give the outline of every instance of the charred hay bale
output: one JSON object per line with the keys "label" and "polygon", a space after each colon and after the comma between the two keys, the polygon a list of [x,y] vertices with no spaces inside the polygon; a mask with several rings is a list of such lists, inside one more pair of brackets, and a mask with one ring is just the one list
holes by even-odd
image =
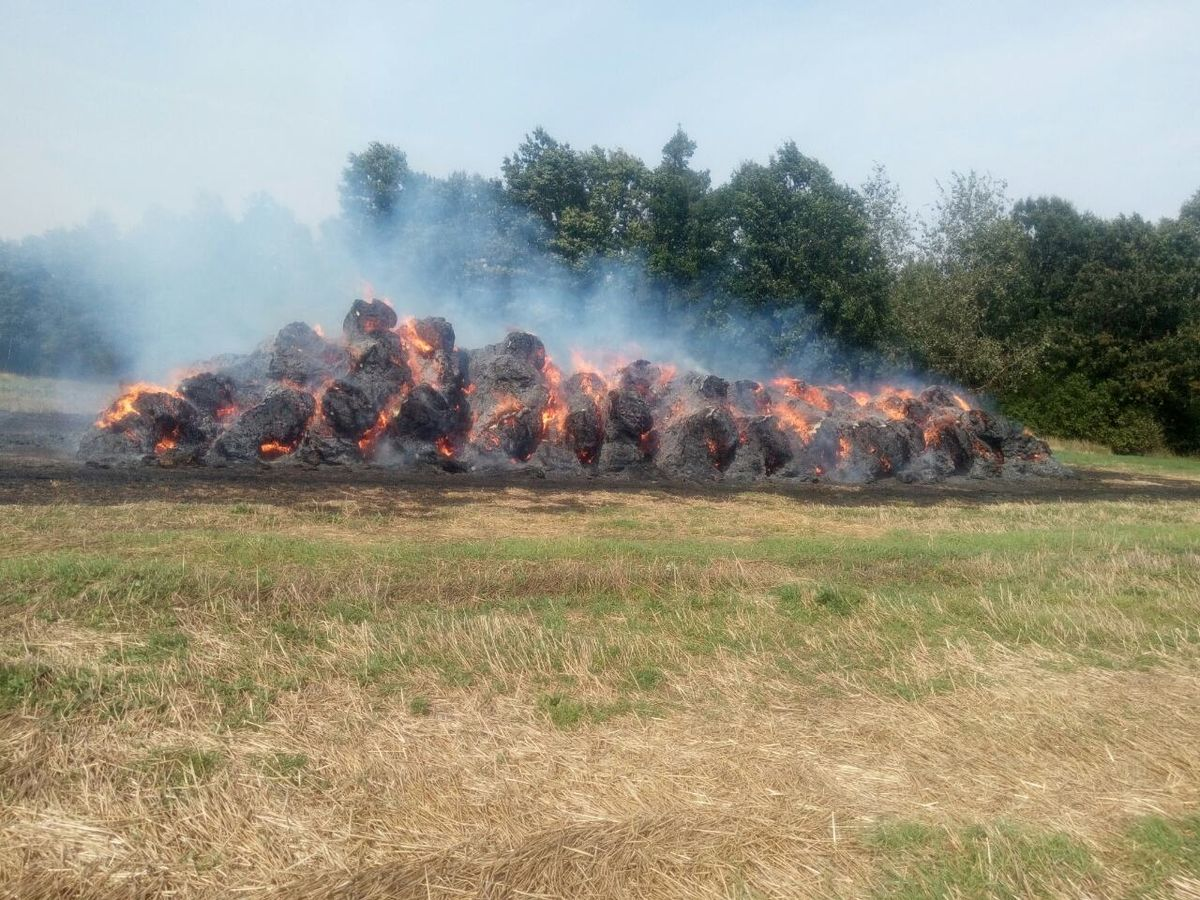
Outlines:
{"label": "charred hay bale", "polygon": [[523,462],[529,460],[537,449],[542,437],[542,420],[540,414],[526,406],[507,406],[498,408],[481,427],[477,426],[473,441],[477,449],[485,455],[502,455],[512,460]]}
{"label": "charred hay bale", "polygon": [[783,469],[794,457],[793,442],[774,416],[760,415],[736,419],[739,432],[739,443],[733,460],[725,473],[726,479],[741,480],[752,480],[773,475]]}
{"label": "charred hay bale", "polygon": [[442,317],[428,317],[412,320],[412,331],[423,345],[422,351],[432,353],[439,351],[452,351],[455,346],[455,334],[452,324]]}
{"label": "charred hay bale", "polygon": [[626,393],[633,393],[648,401],[653,406],[659,403],[670,387],[673,379],[673,369],[669,368],[665,369],[646,360],[639,359],[618,370],[616,374],[616,389]]}
{"label": "charred hay bale", "polygon": [[323,418],[335,436],[354,442],[377,423],[382,407],[378,393],[367,389],[354,377],[336,380],[325,390],[321,399],[321,409]]}
{"label": "charred hay bale", "polygon": [[924,448],[920,431],[912,422],[863,420],[839,430],[839,450],[836,470],[843,480],[854,482],[868,482],[893,475],[907,465]]}
{"label": "charred hay bale", "polygon": [[604,439],[605,427],[603,405],[607,397],[607,390],[603,379],[594,373],[584,372],[572,375],[563,386],[563,398],[567,413],[563,420],[563,444],[576,458],[579,464],[590,466],[597,462]]}
{"label": "charred hay bale", "polygon": [[389,432],[395,437],[402,440],[413,440],[432,444],[440,439],[451,441],[457,438],[461,421],[458,411],[446,395],[427,384],[418,384],[403,401],[398,413],[389,426]]}
{"label": "charred hay bale", "polygon": [[932,407],[960,409],[956,396],[949,388],[941,385],[934,385],[926,388],[920,392],[917,398],[920,402]]}
{"label": "charred hay bale", "polygon": [[154,457],[171,464],[197,459],[212,436],[212,427],[193,405],[180,395],[164,391],[140,390],[122,396],[109,408],[89,433],[82,438],[78,454],[85,461],[108,465]]}
{"label": "charred hay bale", "polygon": [[395,327],[398,321],[396,312],[390,305],[381,300],[371,300],[355,299],[343,322],[343,334],[348,342],[354,343],[363,338],[389,331]]}
{"label": "charred hay bale", "polygon": [[908,397],[898,394],[889,394],[878,401],[877,407],[882,413],[890,418],[901,420],[909,420],[921,424],[931,415],[931,407],[912,397]]}
{"label": "charred hay bale", "polygon": [[538,388],[545,389],[545,381],[542,372],[545,360],[545,352],[540,340],[534,336],[523,332],[515,332],[508,335],[504,341],[468,353],[468,374],[478,396],[514,396],[520,398],[527,392]]}
{"label": "charred hay bale", "polygon": [[191,403],[200,413],[212,419],[223,419],[236,411],[239,402],[237,386],[233,378],[224,373],[202,372],[184,379],[179,386],[179,393]]}
{"label": "charred hay bale", "polygon": [[654,421],[650,406],[644,397],[631,388],[610,391],[608,413],[606,417],[606,441],[622,441],[636,444],[645,440],[653,429]]}
{"label": "charred hay bale", "polygon": [[606,441],[601,448],[596,468],[599,472],[607,473],[645,474],[653,471],[651,455],[640,444],[623,441]]}
{"label": "charred hay bale", "polygon": [[484,454],[502,453],[517,461],[527,461],[537,449],[544,432],[543,418],[550,400],[550,390],[544,374],[545,350],[537,336],[522,332],[512,332],[501,342],[470,352],[468,356],[468,372],[473,391],[470,406],[475,418],[473,444]]}
{"label": "charred hay bale", "polygon": [[275,458],[289,453],[297,447],[315,410],[315,401],[308,392],[282,387],[271,390],[261,402],[243,412],[214,443],[208,457],[212,462],[243,461]]}
{"label": "charred hay bale", "polygon": [[345,369],[347,358],[344,350],[320,336],[307,324],[295,322],[286,326],[278,333],[272,346],[267,372],[269,378],[301,386],[316,385],[334,376]]}
{"label": "charred hay bale", "polygon": [[365,380],[372,379],[399,386],[411,382],[411,374],[401,338],[396,333],[384,331],[361,339],[354,345],[350,371]]}
{"label": "charred hay bale", "polygon": [[348,465],[363,461],[363,455],[357,441],[330,434],[320,434],[310,430],[302,438],[293,455],[297,461],[310,465]]}
{"label": "charred hay bale", "polygon": [[564,446],[575,455],[580,465],[594,465],[598,460],[604,440],[604,421],[596,404],[575,406],[569,410],[564,421]]}
{"label": "charred hay bale", "polygon": [[1014,425],[1015,433],[1005,441],[1001,453],[1001,474],[1007,477],[1020,477],[1029,476],[1070,478],[1075,476],[1074,472],[1052,456],[1049,444]]}
{"label": "charred hay bale", "polygon": [[148,451],[136,432],[132,431],[117,431],[99,427],[94,427],[83,435],[77,453],[78,458],[90,465],[104,467],[129,464],[148,459],[152,451]]}
{"label": "charred hay bale", "polygon": [[920,453],[910,461],[908,465],[896,473],[898,480],[907,483],[935,483],[940,482],[955,474],[956,468],[954,460],[949,454],[937,449],[927,449]]}
{"label": "charred hay bale", "polygon": [[672,383],[681,387],[680,393],[686,393],[699,400],[715,403],[723,403],[728,399],[729,383],[725,380],[717,376],[698,373],[690,373],[681,379],[677,379]]}
{"label": "charred hay bale", "polygon": [[961,426],[993,450],[1002,450],[1005,444],[1021,435],[1021,428],[1011,421],[1001,416],[991,414],[981,409],[972,409],[962,413],[960,417]]}
{"label": "charred hay bale", "polygon": [[528,332],[515,331],[509,333],[500,344],[503,355],[519,358],[524,360],[539,372],[544,368],[546,356],[544,344],[538,337]]}
{"label": "charred hay bale", "polygon": [[974,446],[975,442],[969,432],[962,426],[959,415],[955,412],[945,410],[926,420],[922,427],[922,442],[924,450],[920,455],[930,453],[935,454],[936,470],[941,471],[949,470],[948,474],[964,474],[970,470],[975,456]]}
{"label": "charred hay bale", "polygon": [[830,416],[817,425],[806,442],[802,443],[788,468],[788,475],[814,479],[826,478],[837,481],[853,481],[858,473],[840,467],[843,454],[848,453],[849,441],[845,433],[854,422],[844,417]]}
{"label": "charred hay bale", "polygon": [[641,470],[649,465],[657,446],[656,438],[653,431],[654,420],[648,400],[639,393],[637,385],[609,391],[604,419],[605,434],[598,460],[598,468],[605,472],[623,472]]}
{"label": "charred hay bale", "polygon": [[466,354],[455,348],[455,335],[452,325],[442,317],[405,320],[401,330],[405,346],[409,349],[409,361],[414,382],[429,383],[450,395],[466,384]]}
{"label": "charred hay bale", "polygon": [[723,407],[711,406],[674,419],[659,435],[659,447],[656,461],[658,468],[673,476],[703,479],[717,477],[733,460],[737,449],[739,436],[733,417]]}

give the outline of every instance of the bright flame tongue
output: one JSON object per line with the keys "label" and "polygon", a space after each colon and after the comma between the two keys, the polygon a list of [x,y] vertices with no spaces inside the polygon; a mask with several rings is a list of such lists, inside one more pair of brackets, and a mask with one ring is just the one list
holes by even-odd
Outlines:
{"label": "bright flame tongue", "polygon": [[568,411],[562,397],[562,373],[547,355],[543,367],[543,372],[546,378],[549,390],[549,396],[546,407],[542,414],[542,438],[546,439],[556,433],[562,433],[565,429]]}
{"label": "bright flame tongue", "polygon": [[150,393],[163,393],[177,398],[181,397],[176,391],[148,383],[138,383],[128,387],[110,406],[95,423],[97,427],[111,429],[115,427],[128,416],[137,414],[136,402],[143,396]]}

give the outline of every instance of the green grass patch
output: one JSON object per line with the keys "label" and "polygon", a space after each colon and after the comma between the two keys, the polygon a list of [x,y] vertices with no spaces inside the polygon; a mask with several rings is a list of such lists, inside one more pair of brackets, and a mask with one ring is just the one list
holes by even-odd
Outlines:
{"label": "green grass patch", "polygon": [[161,748],[148,755],[143,761],[141,767],[153,785],[169,789],[195,785],[208,781],[224,762],[224,757],[220,752],[192,747]]}
{"label": "green grass patch", "polygon": [[266,775],[272,778],[299,784],[310,762],[309,757],[302,753],[277,752],[260,758],[260,769]]}
{"label": "green grass patch", "polygon": [[907,820],[878,825],[866,838],[866,845],[872,851],[880,874],[877,896],[894,898],[971,897],[1005,898],[1056,897],[1096,876],[1100,869],[1087,848],[1066,834],[1003,822],[990,825],[946,829]]}
{"label": "green grass patch", "polygon": [[1059,449],[1054,452],[1055,457],[1068,466],[1074,466],[1112,469],[1126,472],[1147,474],[1176,476],[1188,478],[1200,478],[1200,458],[1166,455],[1125,456],[1099,450],[1083,450]]}
{"label": "green grass patch", "polygon": [[1130,864],[1141,880],[1139,896],[1164,896],[1169,879],[1178,876],[1200,878],[1200,813],[1180,818],[1168,818],[1160,816],[1149,816],[1139,819],[1131,825],[1126,836],[1127,852]]}
{"label": "green grass patch", "polygon": [[657,708],[642,701],[635,701],[625,698],[604,702],[584,701],[562,693],[551,693],[540,696],[537,701],[537,708],[555,728],[570,729],[588,724],[600,724],[621,716],[632,714],[649,716],[657,714]]}

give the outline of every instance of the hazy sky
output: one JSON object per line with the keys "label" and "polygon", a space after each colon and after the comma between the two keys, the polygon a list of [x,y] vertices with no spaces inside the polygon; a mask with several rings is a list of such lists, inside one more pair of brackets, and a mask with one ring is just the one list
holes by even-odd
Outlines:
{"label": "hazy sky", "polygon": [[937,180],[955,169],[979,168],[1008,179],[1013,196],[1054,192],[1100,214],[1172,215],[1200,183],[1200,2],[879,2],[709,3],[705,2],[373,3],[0,2],[0,238],[81,222],[98,209],[129,225],[151,205],[185,209],[201,191],[218,194],[236,211],[253,192],[266,191],[313,225],[336,210],[336,183],[346,155],[374,138],[402,146],[414,167],[439,175],[459,168],[493,175],[528,130],[539,124],[574,146],[621,146],[653,163],[677,122],[700,144],[695,161],[721,182],[742,159],[763,159],[786,138],[826,163],[840,180],[859,185],[880,160],[916,209],[933,199]]}

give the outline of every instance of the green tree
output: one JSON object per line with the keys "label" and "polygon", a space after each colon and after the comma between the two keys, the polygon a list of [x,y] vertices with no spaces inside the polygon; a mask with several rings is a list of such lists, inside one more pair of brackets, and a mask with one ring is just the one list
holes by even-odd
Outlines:
{"label": "green tree", "polygon": [[899,189],[890,179],[884,166],[878,163],[873,167],[871,177],[864,183],[861,189],[865,210],[873,236],[883,253],[889,268],[896,274],[913,258],[915,251],[915,232],[912,218],[901,197]]}
{"label": "green tree", "polygon": [[707,264],[706,253],[711,244],[711,235],[707,232],[703,206],[710,192],[711,179],[708,170],[699,171],[691,168],[690,163],[697,145],[679,126],[673,136],[663,147],[661,161],[650,177],[648,206],[649,226],[645,236],[648,267],[653,274],[666,277],[675,285],[695,284],[701,277]]}
{"label": "green tree", "polygon": [[1011,216],[1004,181],[971,172],[953,174],[948,185],[942,185],[932,220],[925,225],[917,259],[903,269],[893,291],[891,304],[901,344],[921,367],[935,370],[979,391],[1002,392],[1018,384],[1039,368],[1048,339],[1025,328],[1024,319],[1032,299],[1027,237]]}
{"label": "green tree", "polygon": [[514,202],[532,211],[552,228],[557,228],[565,211],[570,208],[584,208],[587,203],[584,163],[569,144],[558,142],[539,126],[526,137],[513,155],[505,158],[502,167],[506,191]]}
{"label": "green tree", "polygon": [[779,349],[783,352],[812,336],[803,332],[815,327],[820,337],[839,339],[849,348],[872,347],[885,337],[888,326],[887,290],[889,277],[880,247],[872,233],[862,197],[851,188],[837,183],[824,165],[802,153],[789,141],[764,165],[748,162],[738,168],[728,184],[714,191],[713,206],[718,228],[717,252],[721,260],[720,288],[754,309],[793,309],[804,313],[781,339]]}
{"label": "green tree", "polygon": [[376,237],[386,236],[397,223],[403,205],[424,177],[416,175],[409,167],[406,154],[396,146],[375,141],[370,143],[362,153],[349,155],[339,188],[342,213],[354,229],[361,234]]}

